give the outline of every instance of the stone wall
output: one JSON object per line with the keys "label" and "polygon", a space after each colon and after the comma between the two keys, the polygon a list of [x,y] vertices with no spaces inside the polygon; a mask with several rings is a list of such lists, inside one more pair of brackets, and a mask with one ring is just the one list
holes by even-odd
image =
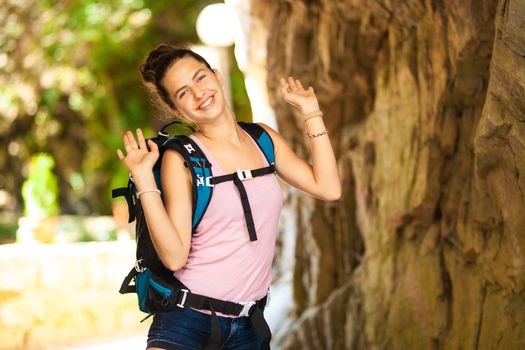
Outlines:
{"label": "stone wall", "polygon": [[251,16],[257,19],[257,37],[267,36],[268,89],[281,132],[300,156],[308,157],[309,147],[304,130],[278,95],[278,77],[292,74],[316,89],[344,181],[344,197],[336,203],[323,203],[296,192],[297,231],[296,260],[294,275],[294,299],[297,309],[295,326],[280,343],[286,349],[525,349],[525,233],[525,21],[525,2],[520,0],[410,1],[321,0],[317,1],[285,0],[272,1],[252,0]]}
{"label": "stone wall", "polygon": [[113,337],[136,333],[146,334],[149,322],[139,323],[145,315],[138,310],[135,294],[122,295],[118,293],[122,280],[129,271],[134,261],[135,243],[131,241],[118,242],[59,244],[14,244],[0,246],[0,349],[55,349],[60,346],[106,337]]}

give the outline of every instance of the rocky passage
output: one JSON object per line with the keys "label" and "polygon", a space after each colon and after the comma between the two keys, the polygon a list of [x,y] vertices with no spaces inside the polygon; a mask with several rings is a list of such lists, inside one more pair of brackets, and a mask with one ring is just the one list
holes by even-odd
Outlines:
{"label": "rocky passage", "polygon": [[344,196],[336,203],[324,203],[294,192],[298,230],[293,289],[297,312],[294,328],[281,341],[284,349],[525,349],[525,105],[525,1],[521,0],[427,0],[361,0],[275,1],[251,0],[254,36],[266,38],[268,90],[278,118],[279,130],[301,155],[309,154],[304,128],[278,96],[277,78],[291,74],[314,86],[319,97],[344,180]]}

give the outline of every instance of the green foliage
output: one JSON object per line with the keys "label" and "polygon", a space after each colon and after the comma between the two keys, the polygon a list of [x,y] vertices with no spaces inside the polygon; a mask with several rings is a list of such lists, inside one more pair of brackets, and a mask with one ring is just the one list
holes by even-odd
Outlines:
{"label": "green foliage", "polygon": [[18,228],[18,224],[16,222],[8,221],[0,221],[0,244],[7,243],[12,243],[16,241],[16,233]]}
{"label": "green foliage", "polygon": [[[13,172],[5,176],[14,179],[0,182],[14,187],[6,189],[11,193],[19,192],[16,179],[22,171],[23,163],[29,162],[31,155],[41,152],[52,154],[56,162],[56,173],[60,186],[58,201],[63,213],[110,214],[110,187],[125,184],[128,174],[115,155],[115,149],[122,147],[121,134],[141,126],[149,137],[162,125],[149,105],[141,83],[138,68],[148,51],[160,43],[185,44],[198,42],[195,30],[195,20],[201,9],[208,4],[216,1],[172,0],[113,0],[104,2],[91,0],[28,0],[21,2],[6,2],[0,12],[0,137],[3,143],[0,152],[0,166]],[[250,120],[250,113],[245,92],[243,79],[238,70],[232,73],[234,106],[240,120]]]}
{"label": "green foliage", "polygon": [[231,57],[230,62],[231,69],[230,78],[232,92],[233,108],[236,114],[237,120],[241,121],[250,122],[252,121],[252,114],[251,107],[247,93],[244,80],[244,76],[238,67],[232,50],[230,57]]}
{"label": "green foliage", "polygon": [[58,190],[58,186],[56,177],[52,172],[55,163],[51,155],[41,153],[32,157],[28,178],[24,182],[22,189],[22,194],[24,201],[24,214],[29,217],[34,218],[41,218],[56,215],[59,213],[57,200]]}

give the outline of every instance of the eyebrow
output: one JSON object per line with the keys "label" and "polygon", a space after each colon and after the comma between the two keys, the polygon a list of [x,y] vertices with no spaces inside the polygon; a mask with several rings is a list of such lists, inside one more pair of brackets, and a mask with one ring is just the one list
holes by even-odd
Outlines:
{"label": "eyebrow", "polygon": [[[200,68],[202,69],[197,70],[194,74],[192,78],[192,80],[194,80],[198,74],[202,71],[204,71],[204,69]],[[187,87],[187,85],[185,85],[176,90],[175,95],[176,96],[178,96],[179,92]]]}

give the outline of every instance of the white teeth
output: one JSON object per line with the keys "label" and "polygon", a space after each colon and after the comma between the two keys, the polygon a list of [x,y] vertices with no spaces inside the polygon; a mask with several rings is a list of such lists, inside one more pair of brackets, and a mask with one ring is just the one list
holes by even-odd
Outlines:
{"label": "white teeth", "polygon": [[210,105],[212,101],[212,97],[208,98],[203,104],[201,104],[200,108],[205,108]]}

